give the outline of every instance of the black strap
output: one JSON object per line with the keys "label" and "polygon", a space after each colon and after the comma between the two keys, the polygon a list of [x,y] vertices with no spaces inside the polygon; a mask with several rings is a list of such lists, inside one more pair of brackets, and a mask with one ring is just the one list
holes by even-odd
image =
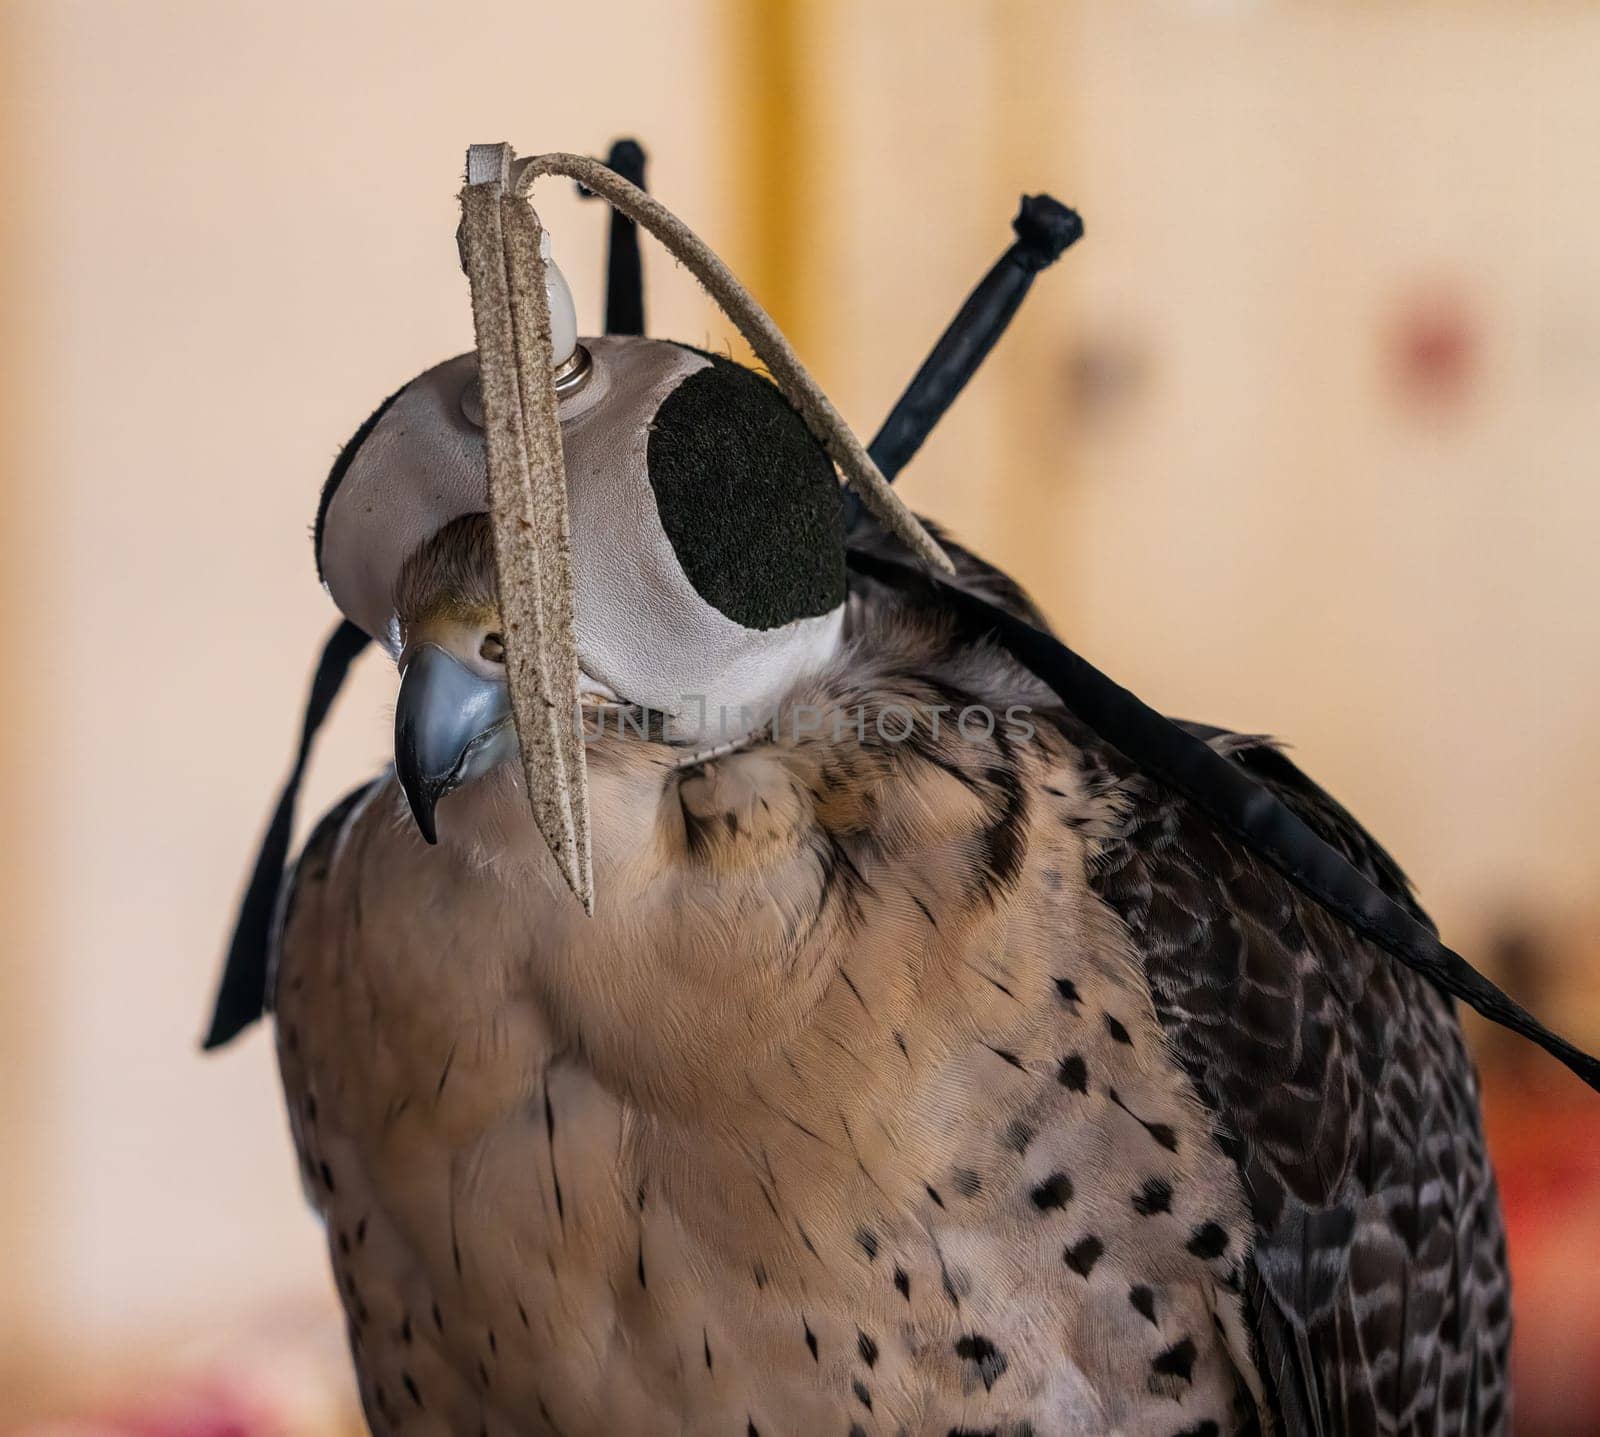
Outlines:
{"label": "black strap", "polygon": [[1017,238],[978,284],[932,349],[868,448],[871,456],[891,483],[908,463],[1001,337],[1039,272],[1050,265],[1084,233],[1081,216],[1049,195],[1023,196],[1012,227]]}
{"label": "black strap", "polygon": [[922,570],[850,549],[848,562],[860,573],[903,590],[922,591],[989,635],[1051,688],[1070,711],[1139,768],[1186,798],[1328,912],[1492,1021],[1537,1043],[1593,1088],[1600,1090],[1600,1062],[1550,1031],[1438,938],[1425,924],[1385,894],[1272,793],[1206,743],[1152,709],[1049,634]]}
{"label": "black strap", "polygon": [[[605,326],[606,335],[643,335],[645,331],[642,261],[636,223],[613,206],[610,217]],[[606,166],[642,190],[646,189],[646,153],[636,140],[624,137],[613,144],[606,158]],[[590,198],[593,192],[579,186],[579,193]]]}
{"label": "black strap", "polygon": [[298,753],[259,848],[251,878],[241,903],[203,1046],[207,1051],[225,1044],[260,1017],[265,1009],[272,929],[285,874],[299,789],[315,735],[324,721],[352,663],[370,641],[366,633],[346,619],[328,637],[313,679],[305,710]]}

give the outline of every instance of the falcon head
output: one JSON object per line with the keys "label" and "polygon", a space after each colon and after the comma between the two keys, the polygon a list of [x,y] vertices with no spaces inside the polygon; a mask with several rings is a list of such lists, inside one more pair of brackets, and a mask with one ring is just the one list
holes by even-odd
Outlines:
{"label": "falcon head", "polygon": [[[557,394],[567,479],[575,639],[582,702],[635,705],[670,720],[676,733],[709,745],[733,738],[798,680],[837,651],[842,629],[845,577],[841,492],[830,460],[784,397],[764,376],[729,360],[674,343],[634,337],[573,338],[558,356]],[[396,711],[394,763],[419,829],[429,843],[450,832],[452,806],[444,800],[516,757],[487,498],[487,466],[474,353],[431,368],[392,396],[353,438],[329,477],[315,533],[323,581],[344,613],[393,654],[401,675]]]}

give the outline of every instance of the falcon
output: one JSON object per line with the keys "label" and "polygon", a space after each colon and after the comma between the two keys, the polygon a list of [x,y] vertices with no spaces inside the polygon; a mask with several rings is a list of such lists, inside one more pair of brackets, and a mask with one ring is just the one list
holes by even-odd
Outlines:
{"label": "falcon", "polygon": [[[463,242],[480,344],[391,395],[339,456],[317,516],[318,568],[346,618],[319,671],[300,759],[248,897],[210,1040],[221,1043],[268,1005],[303,1185],[324,1222],[366,1418],[375,1434],[813,1434],[962,1437],[1494,1434],[1508,1431],[1509,1296],[1503,1228],[1454,996],[1522,1028],[1586,1075],[1594,1071],[1444,948],[1391,857],[1269,739],[1161,719],[1065,648],[1012,579],[898,509],[882,487],[840,490],[838,440],[804,389],[688,346],[621,332],[581,340],[543,237],[517,249],[522,202],[504,153],[469,169]],[[398,663],[395,764],[320,820],[276,897],[300,766],[343,667],[369,635]],[[1017,220],[1018,242],[975,293],[871,450],[893,478],[1008,319],[1032,277],[1076,236],[1076,216],[1038,196]],[[628,211],[612,241],[654,201],[575,161],[565,169]],[[564,502],[545,512],[538,477],[553,462]],[[516,542],[528,542],[527,588],[513,593]],[[502,518],[509,493],[533,497],[519,524]],[[560,430],[541,450],[541,403]]]}

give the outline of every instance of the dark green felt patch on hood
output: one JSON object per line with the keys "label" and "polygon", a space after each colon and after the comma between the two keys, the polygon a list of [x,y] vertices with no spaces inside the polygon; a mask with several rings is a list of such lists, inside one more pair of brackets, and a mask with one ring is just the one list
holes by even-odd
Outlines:
{"label": "dark green felt patch on hood", "polygon": [[704,599],[737,623],[762,631],[830,612],[844,601],[846,586],[841,491],[831,460],[777,388],[763,375],[719,356],[707,355],[711,365],[687,377],[660,405],[648,438],[647,469],[664,530],[687,577]]}

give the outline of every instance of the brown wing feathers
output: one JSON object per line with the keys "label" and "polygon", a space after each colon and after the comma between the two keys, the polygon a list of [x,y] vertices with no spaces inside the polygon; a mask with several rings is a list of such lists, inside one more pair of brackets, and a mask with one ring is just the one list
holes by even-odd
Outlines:
{"label": "brown wing feathers", "polygon": [[[1167,793],[1125,770],[1118,756],[1080,734],[1089,766],[1130,798],[1127,832],[1104,845],[1090,881],[1128,925],[1142,954],[1167,1039],[1218,1120],[1223,1145],[1241,1168],[1258,1227],[1249,1288],[1262,1368],[1283,1411],[1285,1431],[1356,1437],[1368,1432],[1493,1433],[1504,1431],[1509,1324],[1503,1231],[1477,1113],[1476,1080],[1448,998],[1356,937]],[[1255,747],[1235,756],[1399,902],[1415,907],[1397,867],[1345,812],[1275,751]]]}

